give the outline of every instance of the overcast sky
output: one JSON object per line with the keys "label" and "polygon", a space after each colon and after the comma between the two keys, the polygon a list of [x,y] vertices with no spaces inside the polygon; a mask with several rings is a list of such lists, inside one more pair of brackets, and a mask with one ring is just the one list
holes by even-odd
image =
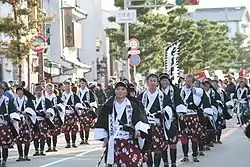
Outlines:
{"label": "overcast sky", "polygon": [[[250,7],[250,0],[200,0],[200,6],[203,7],[214,7],[231,6],[239,6],[244,5]],[[102,3],[103,9],[110,9],[108,10],[114,9],[113,2],[115,0],[102,0]],[[175,2],[175,0],[174,0],[170,0],[168,1]]]}

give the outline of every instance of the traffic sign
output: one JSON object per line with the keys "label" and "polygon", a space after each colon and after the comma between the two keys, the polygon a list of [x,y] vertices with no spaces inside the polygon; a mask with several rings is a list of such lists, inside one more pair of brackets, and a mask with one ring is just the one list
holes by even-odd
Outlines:
{"label": "traffic sign", "polygon": [[131,50],[127,52],[129,53],[127,54],[132,55],[136,55],[140,54],[140,50]]}
{"label": "traffic sign", "polygon": [[134,66],[138,66],[140,64],[141,60],[139,55],[131,55],[130,60],[130,65]]}
{"label": "traffic sign", "polygon": [[129,48],[130,46],[132,50],[135,50],[139,48],[140,46],[140,42],[137,40],[139,39],[133,38],[129,40]]}
{"label": "traffic sign", "polygon": [[45,49],[47,44],[46,40],[43,36],[39,35],[35,36],[33,36],[30,41],[30,46],[33,51],[39,53],[43,51]]}
{"label": "traffic sign", "polygon": [[119,10],[116,15],[116,22],[119,23],[131,23],[136,21],[137,15],[136,10]]}

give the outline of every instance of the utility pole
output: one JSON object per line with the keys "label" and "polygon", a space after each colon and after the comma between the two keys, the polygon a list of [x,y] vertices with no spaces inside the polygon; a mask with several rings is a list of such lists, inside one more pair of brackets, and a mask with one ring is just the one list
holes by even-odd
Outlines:
{"label": "utility pole", "polygon": [[[18,61],[21,61],[22,61],[22,57],[20,44],[21,44],[20,42],[21,38],[20,33],[18,29],[16,29],[15,33],[17,40],[17,53]],[[16,4],[17,2],[14,0],[12,2],[11,0],[12,9],[13,11],[15,24],[19,23],[18,22]],[[21,86],[22,86],[22,64],[19,62],[18,67],[18,85]]]}
{"label": "utility pole", "polygon": [[[44,80],[44,60],[43,51],[39,53],[37,53],[37,55],[39,59],[39,71],[38,80],[39,82],[43,80]],[[44,23],[40,26],[42,27],[39,27],[40,34],[43,36],[45,35],[44,30]],[[42,9],[43,7],[43,0],[41,0],[39,1],[39,5],[38,7]],[[37,15],[36,16],[37,18]]]}
{"label": "utility pole", "polygon": [[[126,63],[126,67],[125,71],[126,69],[127,78],[130,82],[131,78],[130,71],[130,67],[129,60],[127,54],[127,48],[129,48],[129,23],[124,23],[125,24],[124,26],[124,30],[125,40],[124,42],[126,46],[125,57]],[[128,10],[128,0],[124,0],[124,10]]]}

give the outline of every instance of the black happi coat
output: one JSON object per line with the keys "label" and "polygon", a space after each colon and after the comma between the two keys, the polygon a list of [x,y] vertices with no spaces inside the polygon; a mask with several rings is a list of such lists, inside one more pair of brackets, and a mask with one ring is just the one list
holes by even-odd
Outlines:
{"label": "black happi coat", "polygon": [[[108,133],[109,135],[109,114],[112,114],[113,111],[114,97],[112,98],[106,102],[102,108],[98,117],[97,124],[96,122],[95,128],[104,128]],[[135,101],[131,100],[130,99],[131,105],[132,109],[133,107],[132,120],[133,127],[134,126],[140,121],[144,123],[148,123],[146,117],[145,118],[145,114],[141,113],[143,112],[140,108]],[[126,124],[128,123],[127,120],[126,112],[124,112],[121,118],[121,122],[124,124]],[[142,132],[141,133],[141,137],[145,138],[148,135]],[[115,114],[115,118],[117,116],[116,112]],[[143,146],[146,147],[148,146]]]}
{"label": "black happi coat", "polygon": [[[183,104],[184,106],[184,103],[181,97],[180,96],[180,89],[179,89],[174,85],[170,84],[170,88],[171,87],[174,89],[169,89],[168,93],[166,95],[169,102],[170,100],[171,105],[173,109],[173,114],[174,118],[175,118],[179,117],[177,115],[176,108],[177,106]],[[165,95],[165,90],[163,90],[162,91]]]}
{"label": "black happi coat", "polygon": [[[96,124],[96,128],[104,128],[108,133],[109,131],[109,122],[108,118],[109,114],[112,114],[113,110],[113,104],[115,99],[113,98],[112,98],[106,102],[102,108],[100,113],[98,117],[97,123]],[[130,100],[132,108],[133,108],[132,119],[132,123],[134,126],[140,121],[144,122],[142,123],[147,123],[147,120],[142,112],[143,112],[139,107],[135,101]],[[124,124],[125,124],[129,123],[127,121],[126,112],[124,112],[121,118],[121,122]],[[116,114],[115,112],[115,116],[117,116]]]}
{"label": "black happi coat", "polygon": [[[72,98],[72,94],[66,103],[65,101],[64,103],[66,106],[66,110],[70,110],[72,109],[68,106],[71,106],[74,110],[77,116],[78,117],[79,117],[78,113],[76,111],[75,106],[76,104],[81,102],[80,99],[76,94],[76,93],[73,92],[73,96]],[[62,96],[64,96],[63,93]],[[66,97],[65,99],[67,100]]]}
{"label": "black happi coat", "polygon": [[[203,93],[202,98],[201,96],[201,101],[199,105],[197,105],[194,103],[194,99],[193,98],[194,92],[192,91],[186,101],[187,106],[187,110],[188,109],[198,112],[197,113],[200,117],[203,113],[203,109],[206,108],[210,108],[211,106],[209,99],[206,93],[205,94],[205,90],[202,89]],[[197,88],[192,88],[195,89]]]}
{"label": "black happi coat", "polygon": [[[43,111],[44,109],[42,105],[42,102],[43,100],[40,101],[38,105],[35,105],[35,111],[38,117],[39,116],[45,118],[45,120],[48,124],[50,126],[48,127],[52,129],[54,128],[54,124],[50,122],[50,121],[46,116],[46,110],[50,108],[53,108],[52,104],[50,100],[44,97],[45,103],[45,111]],[[36,126],[38,126],[37,124]]]}
{"label": "black happi coat", "polygon": [[[15,106],[13,102],[13,100],[9,100],[9,98],[5,96],[5,99],[2,103],[0,107],[0,115],[4,117],[4,120],[8,121],[9,124],[10,122],[10,114],[17,111]],[[7,110],[5,101],[7,100],[8,106],[8,110]]]}
{"label": "black happi coat", "polygon": [[229,113],[228,110],[228,106],[225,104],[231,100],[225,91],[221,89],[220,92],[221,90],[221,95],[217,90],[215,91],[219,94],[219,98],[218,100],[222,102],[218,104],[222,109],[223,110],[223,114],[224,118],[228,120],[232,119],[232,117]]}
{"label": "black happi coat", "polygon": [[[90,103],[96,102],[95,97],[93,93],[89,88],[88,91],[87,90],[83,96],[82,95],[80,90],[79,93],[79,97],[82,102],[84,102],[84,103],[87,107],[91,108]],[[87,94],[86,96],[87,92],[89,95],[89,99],[87,99]]]}
{"label": "black happi coat", "polygon": [[15,102],[17,98],[19,97],[17,97],[14,99],[15,101],[13,101],[17,106],[18,108],[21,104],[22,108],[21,106],[21,111],[23,111],[27,108],[29,107],[30,108],[34,110],[35,112],[35,107],[33,101],[32,103],[32,99],[28,98],[27,101],[22,101],[24,102],[22,104],[17,103],[19,102]]}
{"label": "black happi coat", "polygon": [[[75,109],[75,105],[78,103],[80,103],[80,99],[74,92],[73,95],[73,100],[72,98],[72,94],[71,96],[67,102],[65,104],[72,107],[74,109]],[[68,108],[66,105],[66,109],[69,109],[71,108]]]}
{"label": "black happi coat", "polygon": [[[17,110],[13,102],[13,100],[9,100],[9,98],[5,96],[5,99],[2,103],[0,107],[0,115],[4,117],[2,118],[7,121],[9,126],[10,126],[11,130],[12,133],[15,138],[18,135],[13,125],[10,120],[11,120],[10,118],[10,114],[16,112],[17,112]],[[6,107],[6,102],[8,105],[8,110]]]}
{"label": "black happi coat", "polygon": [[245,92],[243,92],[241,97],[239,97],[238,92],[241,94],[242,89],[241,91],[239,86],[234,94],[234,97],[232,98],[237,99],[239,99],[237,100],[241,99],[247,102],[248,102],[248,97],[250,94],[249,88],[246,86],[245,89],[242,90]]}
{"label": "black happi coat", "polygon": [[[161,110],[161,108],[159,100],[159,93],[156,97],[154,102],[151,107],[149,111],[151,114],[155,113]],[[167,106],[171,107],[172,108],[171,102],[168,96],[163,93],[163,108]],[[143,97],[144,92],[140,94],[137,98],[138,100],[142,102],[144,100],[142,99]],[[160,114],[156,114],[156,118],[160,118],[161,114],[159,113]],[[170,119],[169,118],[169,117],[166,111],[165,114],[166,118]],[[149,100],[147,96],[147,100],[146,103],[147,105],[149,104]],[[147,106],[144,106],[145,109]],[[173,112],[173,109],[172,110]]]}

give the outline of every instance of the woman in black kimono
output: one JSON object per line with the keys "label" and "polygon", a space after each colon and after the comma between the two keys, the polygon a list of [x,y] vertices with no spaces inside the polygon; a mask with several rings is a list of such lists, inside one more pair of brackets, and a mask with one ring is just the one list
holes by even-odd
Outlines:
{"label": "woman in black kimono", "polygon": [[[13,103],[13,101],[10,101],[8,97],[4,96],[4,92],[5,88],[3,84],[0,84],[0,135],[0,149],[1,147],[0,154],[0,163],[1,167],[6,167],[7,160],[8,156],[8,147],[14,142],[13,131],[13,127],[11,123],[11,118],[10,118],[12,113],[16,112],[16,109]],[[2,159],[1,160],[1,156],[2,154]],[[1,152],[2,150],[2,153]]]}
{"label": "woman in black kimono", "polygon": [[[62,130],[62,128],[63,122],[61,121],[59,112],[56,107],[58,104],[63,103],[62,99],[54,93],[54,85],[50,83],[46,85],[46,89],[45,96],[47,99],[51,101],[53,108],[55,112],[55,117],[53,121],[54,125],[55,125],[54,129],[51,129],[49,133],[50,136],[48,137],[46,141],[48,146],[48,150],[45,151],[48,152],[55,152],[58,150],[56,149],[57,143],[57,136],[61,134]],[[53,142],[53,150],[51,146],[51,145]]]}
{"label": "woman in black kimono", "polygon": [[[21,87],[18,87],[16,90],[17,96],[14,100],[14,104],[16,107],[21,119],[19,126],[20,127],[20,131],[19,135],[15,140],[15,144],[16,142],[17,146],[19,157],[16,161],[30,161],[30,158],[28,157],[30,145],[30,143],[32,140],[32,131],[33,123],[35,123],[35,108],[31,98],[27,97],[29,96],[24,95],[25,90]],[[33,110],[33,112],[31,111],[33,114],[34,115],[33,120],[34,122],[32,122],[30,115],[28,115],[26,111],[27,108],[29,108],[29,110]],[[24,151],[23,148],[23,143],[24,145]]]}
{"label": "woman in black kimono", "polygon": [[145,118],[143,118],[140,110],[135,102],[127,98],[128,92],[128,85],[122,82],[118,82],[115,86],[115,96],[108,101],[103,107],[101,111],[96,124],[95,133],[95,139],[104,141],[104,147],[106,147],[106,157],[105,161],[108,166],[109,167],[116,165],[118,167],[126,166],[135,167],[141,167],[143,163],[143,156],[139,146],[142,148],[139,141],[140,137],[145,137],[148,132],[149,126],[146,122]]}
{"label": "woman in black kimono", "polygon": [[[49,117],[54,117],[54,111],[52,108],[52,104],[50,100],[46,98],[45,97],[43,94],[43,90],[42,86],[38,85],[35,89],[35,94],[36,100],[33,101],[34,105],[35,105],[35,109],[37,116],[37,122],[40,131],[34,134],[34,140],[35,154],[34,152],[33,156],[45,156],[44,150],[46,139],[47,139],[49,130],[52,129],[51,124]],[[39,144],[40,146],[40,153],[39,150]]]}

